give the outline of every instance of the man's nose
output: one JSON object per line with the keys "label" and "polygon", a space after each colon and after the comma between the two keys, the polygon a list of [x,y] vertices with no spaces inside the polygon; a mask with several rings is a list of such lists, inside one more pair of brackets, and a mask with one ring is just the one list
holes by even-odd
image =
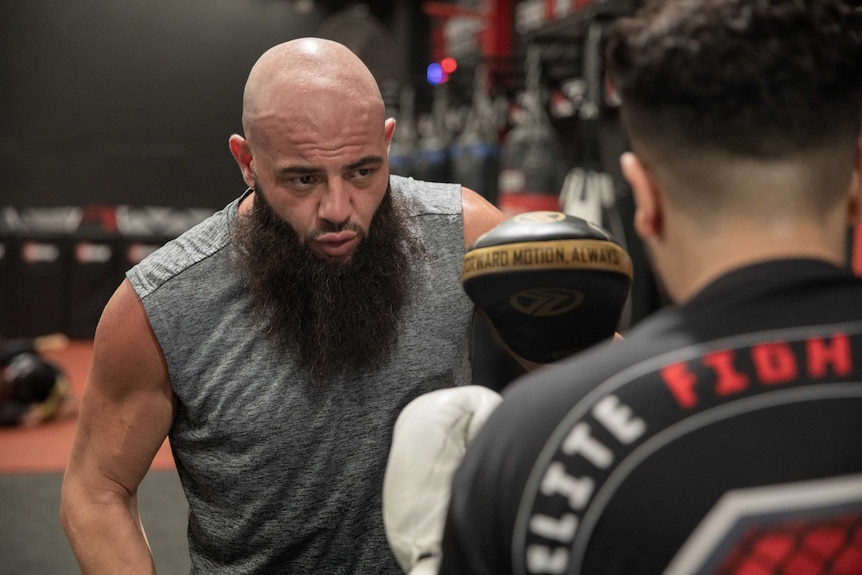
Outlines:
{"label": "man's nose", "polygon": [[320,202],[318,215],[322,219],[335,224],[341,224],[345,223],[349,220],[352,213],[352,207],[349,187],[339,178],[329,179],[329,181],[323,196]]}

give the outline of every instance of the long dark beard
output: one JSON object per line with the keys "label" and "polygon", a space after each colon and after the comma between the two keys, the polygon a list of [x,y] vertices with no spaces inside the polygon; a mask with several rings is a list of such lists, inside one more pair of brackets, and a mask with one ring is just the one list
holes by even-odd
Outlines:
{"label": "long dark beard", "polygon": [[347,263],[327,263],[314,256],[289,224],[277,216],[258,188],[252,210],[238,221],[233,231],[238,265],[244,271],[257,318],[267,324],[270,333],[298,365],[318,381],[346,374],[379,368],[387,358],[396,341],[403,310],[408,301],[411,278],[411,261],[423,253],[421,244],[408,228],[404,207],[395,203],[388,189],[367,233]]}

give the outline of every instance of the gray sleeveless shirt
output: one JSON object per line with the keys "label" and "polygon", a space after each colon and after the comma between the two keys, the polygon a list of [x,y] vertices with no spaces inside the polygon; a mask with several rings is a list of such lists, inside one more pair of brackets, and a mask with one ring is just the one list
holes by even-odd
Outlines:
{"label": "gray sleeveless shirt", "polygon": [[254,319],[241,274],[231,262],[229,229],[237,215],[239,199],[151,255],[126,274],[141,299],[165,356],[178,407],[169,437],[181,481],[190,505],[188,533],[193,573],[401,574],[384,537],[381,507],[382,480],[394,421],[402,408],[413,398],[434,389],[470,383],[470,333],[473,307],[460,285],[460,266],[464,248],[460,186],[422,182],[391,176],[392,192],[405,197],[412,221],[430,256],[416,275],[418,284],[405,312],[404,329],[388,362],[378,371],[313,385],[284,358]]}

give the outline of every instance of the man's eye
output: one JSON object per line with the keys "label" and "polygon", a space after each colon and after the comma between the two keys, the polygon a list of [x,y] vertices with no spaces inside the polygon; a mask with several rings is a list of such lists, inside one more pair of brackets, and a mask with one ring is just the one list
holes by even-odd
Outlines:
{"label": "man's eye", "polygon": [[311,187],[315,185],[318,181],[317,176],[313,175],[299,175],[289,179],[289,184],[294,187],[302,189]]}

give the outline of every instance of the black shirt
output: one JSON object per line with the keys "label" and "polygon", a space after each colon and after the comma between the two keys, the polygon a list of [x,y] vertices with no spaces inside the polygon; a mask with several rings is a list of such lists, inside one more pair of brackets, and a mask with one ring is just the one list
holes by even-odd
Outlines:
{"label": "black shirt", "polygon": [[789,573],[799,566],[815,573],[860,573],[862,548],[862,283],[846,270],[815,260],[782,260],[741,268],[715,281],[684,306],[664,309],[637,325],[622,342],[598,347],[518,380],[505,390],[504,399],[469,447],[455,478],[444,540],[440,574],[624,574]]}

